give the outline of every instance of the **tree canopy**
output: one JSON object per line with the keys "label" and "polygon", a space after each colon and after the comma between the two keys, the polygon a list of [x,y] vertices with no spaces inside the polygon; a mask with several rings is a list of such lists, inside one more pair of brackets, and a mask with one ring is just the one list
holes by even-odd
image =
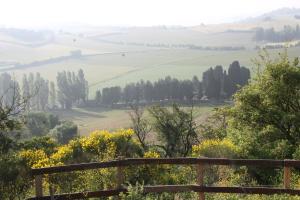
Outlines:
{"label": "tree canopy", "polygon": [[229,109],[228,130],[232,135],[233,140],[243,146],[245,151],[250,157],[265,158],[292,158],[293,154],[300,144],[300,69],[298,59],[290,61],[286,53],[280,55],[279,60],[271,61],[267,54],[261,56],[262,59],[259,66],[265,68],[257,74],[256,78],[234,95],[234,106]]}

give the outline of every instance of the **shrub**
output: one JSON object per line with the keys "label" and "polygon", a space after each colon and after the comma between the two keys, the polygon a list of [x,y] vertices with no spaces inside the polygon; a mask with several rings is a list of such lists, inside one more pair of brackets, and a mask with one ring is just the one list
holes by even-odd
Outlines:
{"label": "shrub", "polygon": [[31,113],[26,116],[26,121],[25,125],[29,131],[30,134],[34,136],[43,136],[49,133],[50,130],[56,126],[59,122],[58,117],[51,114],[43,113]]}
{"label": "shrub", "polygon": [[58,141],[59,143],[64,144],[68,143],[69,141],[77,136],[78,136],[78,127],[73,122],[69,121],[65,121],[59,125],[55,126],[50,132],[50,135]]}
{"label": "shrub", "polygon": [[231,142],[230,140],[226,139],[221,140],[213,139],[209,139],[211,140],[206,140],[202,142],[198,145],[194,145],[192,149],[192,152],[193,156],[198,157],[200,156],[218,158],[234,158],[238,156],[238,151],[239,153],[238,147]]}

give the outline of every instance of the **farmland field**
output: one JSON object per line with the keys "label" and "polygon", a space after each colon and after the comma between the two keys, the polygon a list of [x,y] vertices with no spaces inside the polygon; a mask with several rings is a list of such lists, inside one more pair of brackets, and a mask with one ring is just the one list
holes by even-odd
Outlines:
{"label": "farmland field", "polygon": [[[126,83],[138,81],[141,79],[148,80],[156,80],[169,75],[181,79],[189,79],[196,75],[201,79],[202,73],[210,67],[221,65],[226,69],[232,61],[237,60],[243,65],[251,69],[255,68],[252,61],[257,55],[259,51],[255,50],[227,51],[211,51],[184,49],[167,49],[147,48],[143,47],[139,50],[124,51],[124,47],[120,45],[125,53],[122,57],[122,51],[83,57],[79,59],[70,59],[56,63],[8,71],[15,75],[19,80],[24,73],[34,72],[38,71],[43,77],[55,81],[57,72],[65,70],[76,71],[82,68],[89,83],[90,91],[90,97],[93,98],[96,90],[109,86],[124,86]],[[288,49],[291,57],[298,56],[300,47]],[[269,54],[274,55],[283,50],[270,50]]]}
{"label": "farmland field", "polygon": [[[221,64],[225,70],[233,61],[238,60],[242,66],[246,66],[254,71],[255,67],[252,61],[259,54],[254,46],[263,44],[253,41],[254,33],[253,24],[259,24],[265,27],[273,26],[278,29],[285,24],[296,25],[296,20],[289,18],[282,18],[271,22],[245,22],[230,24],[188,27],[167,28],[161,27],[131,27],[125,28],[107,27],[86,29],[84,33],[55,33],[54,39],[37,44],[22,41],[0,32],[0,71],[11,73],[16,80],[21,80],[24,74],[39,72],[42,77],[55,82],[57,73],[64,70],[75,71],[82,69],[89,84],[89,98],[93,100],[96,90],[111,86],[124,86],[128,83],[138,81],[142,79],[154,81],[169,75],[181,79],[190,79],[195,75],[202,79],[202,73],[209,68]],[[112,110],[100,108],[94,109],[82,109],[76,108],[71,111],[62,111],[55,113],[64,119],[72,120],[77,123],[81,134],[85,134],[96,129],[114,129],[129,126],[129,118],[126,110]],[[224,50],[207,50],[191,49],[186,46],[173,48],[172,45],[192,45],[204,47],[244,47],[244,49],[232,51]],[[290,58],[299,56],[300,46],[288,49]],[[31,66],[30,63],[62,57],[67,57],[57,61]],[[76,57],[70,56],[72,51],[80,50],[82,56]],[[284,50],[269,50],[269,54],[273,56]],[[212,109],[206,106],[200,109],[204,109],[206,114]],[[25,67],[13,68],[16,63],[26,66]]]}
{"label": "farmland field", "polygon": [[[95,130],[114,130],[124,128],[129,128],[131,124],[130,118],[128,113],[131,110],[125,109],[119,109],[97,108],[76,108],[69,111],[53,111],[53,114],[59,115],[61,119],[66,120],[71,120],[78,125],[79,133],[81,135],[87,135],[91,132]],[[196,123],[200,124],[202,122],[208,117],[210,112],[212,111],[215,106],[213,105],[202,105],[204,106],[195,107],[194,110],[196,121]],[[145,117],[149,117],[148,112],[145,112]]]}

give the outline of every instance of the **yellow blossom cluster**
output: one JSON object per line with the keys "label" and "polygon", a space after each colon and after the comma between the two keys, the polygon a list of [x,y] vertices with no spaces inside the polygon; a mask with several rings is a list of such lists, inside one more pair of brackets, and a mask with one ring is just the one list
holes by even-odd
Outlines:
{"label": "yellow blossom cluster", "polygon": [[48,156],[42,149],[34,150],[24,150],[19,153],[20,157],[24,159],[28,165],[33,168],[38,168],[56,165],[59,165],[77,162],[82,162],[84,156],[84,161],[89,160],[96,160],[100,161],[114,159],[117,154],[117,151],[121,152],[125,151],[124,148],[128,149],[132,145],[138,145],[133,138],[134,133],[132,129],[121,129],[114,132],[110,132],[105,130],[101,131],[96,131],[92,132],[89,136],[85,137],[78,138],[70,141],[68,144],[60,146],[53,151],[55,152]]}
{"label": "yellow blossom cluster", "polygon": [[198,156],[213,157],[227,158],[231,158],[235,157],[238,153],[238,147],[232,143],[233,142],[227,139],[220,140],[216,139],[208,139],[210,140],[206,140],[197,145],[194,145],[192,148],[192,152],[193,156],[198,157]]}
{"label": "yellow blossom cluster", "polygon": [[42,150],[24,150],[19,153],[19,156],[24,159],[27,163],[27,164],[33,168],[38,168],[50,166],[50,161],[48,157],[44,151]]}
{"label": "yellow blossom cluster", "polygon": [[148,151],[144,153],[144,158],[160,158],[160,154],[154,151]]}

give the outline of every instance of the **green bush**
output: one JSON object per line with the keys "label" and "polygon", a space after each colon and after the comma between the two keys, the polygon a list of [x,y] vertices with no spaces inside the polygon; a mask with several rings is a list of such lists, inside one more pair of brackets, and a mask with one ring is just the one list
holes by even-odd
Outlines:
{"label": "green bush", "polygon": [[64,144],[68,143],[70,140],[78,136],[78,127],[73,122],[69,121],[65,121],[59,125],[55,126],[50,132],[50,135],[58,141],[59,143]]}
{"label": "green bush", "polygon": [[28,130],[30,135],[33,136],[44,136],[49,133],[49,131],[59,124],[59,121],[58,116],[55,116],[51,114],[38,112],[36,113],[30,113],[26,116],[25,121],[25,126]]}

